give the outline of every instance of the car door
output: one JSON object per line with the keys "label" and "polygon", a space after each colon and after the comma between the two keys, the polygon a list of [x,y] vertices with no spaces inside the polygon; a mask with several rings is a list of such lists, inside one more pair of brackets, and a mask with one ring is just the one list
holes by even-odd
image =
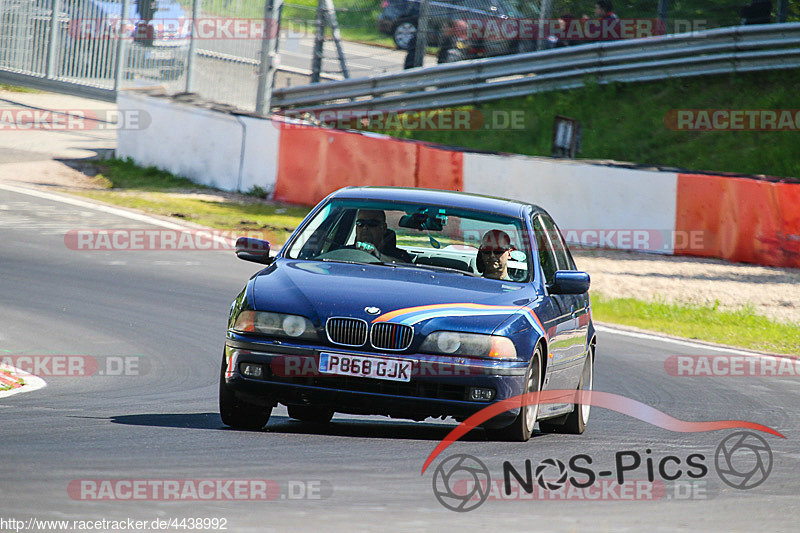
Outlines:
{"label": "car door", "polygon": [[[547,377],[544,388],[548,390],[560,390],[573,388],[570,370],[575,331],[575,320],[572,315],[572,309],[573,301],[569,295],[550,294],[548,289],[546,298],[545,307],[551,310],[550,316],[543,317],[543,325],[548,334]],[[553,245],[540,215],[534,215],[532,222],[542,276],[546,289],[554,282],[555,272],[560,268]],[[558,404],[552,404],[539,407],[544,417],[564,410],[569,406]]]}
{"label": "car door", "polygon": [[[587,349],[588,321],[588,293],[577,295],[561,295],[571,317],[572,332],[570,342],[569,355],[564,359],[565,367],[564,371],[571,388],[576,388],[579,382]],[[575,264],[564,241],[563,236],[553,220],[547,214],[541,214],[540,216],[549,241],[552,245],[558,266],[558,270],[576,270]]]}

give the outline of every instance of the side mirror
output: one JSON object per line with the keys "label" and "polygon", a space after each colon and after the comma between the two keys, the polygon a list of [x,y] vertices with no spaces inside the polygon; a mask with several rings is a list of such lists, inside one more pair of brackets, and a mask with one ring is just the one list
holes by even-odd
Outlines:
{"label": "side mirror", "polygon": [[236,254],[239,259],[264,264],[271,264],[274,260],[270,255],[270,243],[267,241],[253,238],[241,237],[236,240]]}
{"label": "side mirror", "polygon": [[590,282],[589,274],[585,272],[575,271],[556,271],[553,284],[549,288],[550,292],[554,294],[583,294],[589,290]]}

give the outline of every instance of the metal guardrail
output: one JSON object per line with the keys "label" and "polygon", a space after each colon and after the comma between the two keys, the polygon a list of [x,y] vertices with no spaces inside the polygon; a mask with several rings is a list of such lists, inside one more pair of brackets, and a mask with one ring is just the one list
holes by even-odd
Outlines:
{"label": "metal guardrail", "polygon": [[578,45],[558,49],[453,63],[389,74],[275,90],[271,104],[273,109],[284,110],[295,108],[311,111],[341,109],[385,110],[422,109],[462,105],[552,90],[581,87],[591,78],[598,83],[647,81],[680,76],[691,76],[800,67],[800,23],[785,23],[733,27],[639,39]]}

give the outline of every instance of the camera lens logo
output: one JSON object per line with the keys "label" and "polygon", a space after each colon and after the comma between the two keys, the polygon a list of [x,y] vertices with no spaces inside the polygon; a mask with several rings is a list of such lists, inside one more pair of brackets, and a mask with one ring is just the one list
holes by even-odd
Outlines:
{"label": "camera lens logo", "polygon": [[491,478],[489,471],[485,464],[475,457],[467,454],[457,454],[447,458],[438,465],[433,475],[433,491],[436,498],[445,508],[458,512],[465,512],[473,510],[485,502],[489,494]]}
{"label": "camera lens logo", "polygon": [[770,474],[773,462],[772,452],[766,440],[757,434],[745,430],[731,434],[718,444],[715,456],[715,468],[722,481],[731,487],[742,490],[746,490],[756,487],[764,482]]}
{"label": "camera lens logo", "polygon": [[[556,459],[549,458],[542,461],[537,467],[535,471],[535,477],[539,485],[543,488],[549,490],[557,490],[563,486],[566,482],[568,474],[565,464],[561,461]],[[551,467],[558,469],[557,477],[549,479],[545,479],[545,471]]]}

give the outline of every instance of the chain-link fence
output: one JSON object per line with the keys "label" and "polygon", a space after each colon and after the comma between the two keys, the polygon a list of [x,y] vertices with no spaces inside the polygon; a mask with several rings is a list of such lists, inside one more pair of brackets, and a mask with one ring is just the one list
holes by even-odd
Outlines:
{"label": "chain-link fence", "polygon": [[190,32],[181,33],[177,24],[155,36],[144,31],[142,24],[163,25],[168,19],[176,21],[185,16],[177,2],[158,2],[158,12],[150,14],[153,18],[148,21],[139,14],[136,0],[0,0],[0,70],[64,81],[78,82],[84,85],[111,89],[157,83],[171,90],[178,90],[185,75]]}
{"label": "chain-link fence", "polygon": [[[800,21],[800,0],[600,0],[380,0],[332,0],[332,18],[342,37],[346,69],[340,64],[335,39],[326,18],[318,16],[323,0],[290,0],[284,5],[283,22],[286,32],[294,31],[310,42],[322,19],[326,28],[324,44],[309,48],[297,44],[303,39],[289,39],[281,45],[284,60],[309,63],[314,71],[314,57],[320,58],[322,75],[360,77],[429,64],[517,53],[585,43],[689,32],[748,23]],[[420,28],[425,38],[418,39]]]}
{"label": "chain-link fence", "polygon": [[418,66],[423,46],[438,48],[437,58],[439,63],[517,53],[596,42],[638,38],[678,33],[695,32],[719,27],[800,20],[800,0],[626,0],[538,0],[532,3],[513,0],[387,0],[379,18],[381,31],[392,36],[397,46],[403,48],[416,47],[416,57],[405,66]]}

